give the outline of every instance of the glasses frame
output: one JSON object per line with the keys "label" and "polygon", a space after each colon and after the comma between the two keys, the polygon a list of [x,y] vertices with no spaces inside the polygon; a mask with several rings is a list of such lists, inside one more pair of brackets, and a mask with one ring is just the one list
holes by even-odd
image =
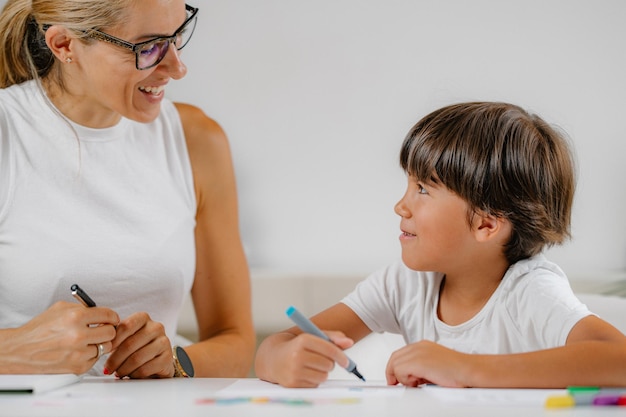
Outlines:
{"label": "glasses frame", "polygon": [[[185,29],[190,22],[196,18],[199,9],[186,4],[185,5],[186,11],[192,13],[175,32],[170,36],[158,37],[134,44],[95,29],[86,30],[84,32],[88,37],[110,43],[132,51],[135,55],[135,65],[137,70],[145,70],[153,67],[159,64],[164,58],[168,52],[169,44],[173,44],[177,50],[181,50],[188,42],[191,38],[195,25],[193,27],[192,32],[187,42],[179,47],[176,44],[176,39],[180,32]],[[165,51],[154,63],[146,67],[140,68],[139,63],[141,48],[148,44],[159,42],[160,41],[168,41]]]}

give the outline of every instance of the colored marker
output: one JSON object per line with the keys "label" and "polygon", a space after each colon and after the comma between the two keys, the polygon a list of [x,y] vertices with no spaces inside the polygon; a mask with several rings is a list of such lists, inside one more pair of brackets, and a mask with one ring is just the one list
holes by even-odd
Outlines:
{"label": "colored marker", "polygon": [[[306,317],[299,312],[295,307],[292,306],[287,309],[286,313],[289,318],[303,331],[307,333],[312,334],[332,343],[332,340],[324,333],[312,322]],[[345,369],[355,375],[362,380],[365,381],[365,378],[361,375],[357,369],[356,365],[349,357],[349,364]]]}
{"label": "colored marker", "polygon": [[545,406],[548,408],[564,408],[578,406],[609,406],[626,405],[626,388],[611,388],[589,387],[568,387],[567,394],[563,395],[550,396],[546,399]]}
{"label": "colored marker", "polygon": [[575,401],[576,405],[592,405],[594,397],[599,394],[601,388],[590,386],[575,386],[567,388],[569,395],[573,396]]}
{"label": "colored marker", "polygon": [[570,395],[558,395],[554,396],[550,396],[546,399],[545,406],[547,408],[565,408],[574,407],[576,404],[574,397]]}
{"label": "colored marker", "polygon": [[618,405],[619,399],[620,399],[620,395],[614,394],[598,394],[600,395],[596,395],[593,399],[593,405],[598,406],[611,406]]}

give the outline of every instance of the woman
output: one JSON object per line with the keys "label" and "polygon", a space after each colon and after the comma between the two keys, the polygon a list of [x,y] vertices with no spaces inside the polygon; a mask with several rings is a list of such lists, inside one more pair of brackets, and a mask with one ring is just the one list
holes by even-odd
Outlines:
{"label": "woman", "polygon": [[[0,245],[0,373],[92,373],[134,378],[167,377],[190,374],[198,376],[246,376],[254,353],[249,274],[239,235],[236,187],[228,141],[220,126],[197,108],[163,98],[167,82],[184,77],[187,70],[179,55],[194,31],[198,10],[179,0],[80,0],[8,0],[0,17]],[[191,294],[199,328],[199,342],[174,351],[178,313],[188,290]],[[98,304],[89,309],[72,299],[69,288],[76,283]],[[189,372],[188,363],[176,355],[188,355],[194,368]]]}

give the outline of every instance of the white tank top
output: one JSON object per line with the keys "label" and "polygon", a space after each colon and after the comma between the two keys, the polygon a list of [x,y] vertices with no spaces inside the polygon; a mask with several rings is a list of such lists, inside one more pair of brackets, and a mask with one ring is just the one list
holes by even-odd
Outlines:
{"label": "white tank top", "polygon": [[69,287],[77,282],[98,305],[111,307],[123,318],[134,312],[145,311],[155,320],[163,323],[170,340],[175,336],[178,315],[185,296],[191,288],[195,271],[195,249],[194,236],[196,204],[192,173],[180,118],[172,102],[164,100],[159,118],[144,125],[124,118],[114,128],[92,129],[71,123],[60,116],[34,81],[0,90],[0,328],[10,328],[22,325],[58,300],[74,301]]}

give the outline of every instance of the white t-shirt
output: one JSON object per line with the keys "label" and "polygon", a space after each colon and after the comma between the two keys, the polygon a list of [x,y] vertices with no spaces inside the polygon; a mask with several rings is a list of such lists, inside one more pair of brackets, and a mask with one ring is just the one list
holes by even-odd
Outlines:
{"label": "white t-shirt", "polygon": [[579,320],[591,314],[585,305],[575,296],[563,271],[556,265],[546,260],[542,254],[532,258],[520,261],[510,267],[498,287],[483,308],[471,319],[459,325],[451,326],[441,321],[437,314],[440,287],[443,277],[441,273],[412,271],[400,261],[376,272],[360,283],[342,302],[352,309],[372,331],[401,334],[407,344],[423,340],[429,340],[461,352],[470,353],[499,354],[525,352],[550,348],[564,345],[571,329]]}
{"label": "white t-shirt", "polygon": [[[0,90],[0,328],[19,327],[60,300],[76,302],[71,295],[70,286],[78,283],[98,305],[113,308],[122,318],[139,311],[148,312],[153,320],[163,323],[170,341],[175,337],[178,315],[193,282],[195,271],[195,225],[196,203],[192,172],[179,114],[171,101],[163,100],[159,117],[151,123],[140,123],[123,118],[112,128],[92,129],[69,122],[59,115],[34,81]],[[102,373],[102,359],[93,369],[95,373]]]}

